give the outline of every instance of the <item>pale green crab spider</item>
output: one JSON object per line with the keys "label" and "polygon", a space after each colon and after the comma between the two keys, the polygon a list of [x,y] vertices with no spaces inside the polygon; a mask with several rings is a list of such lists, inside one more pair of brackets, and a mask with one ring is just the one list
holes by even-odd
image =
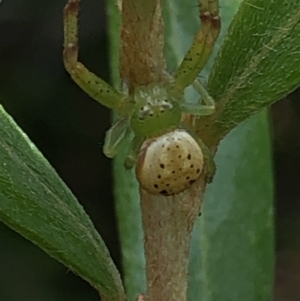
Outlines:
{"label": "pale green crab spider", "polygon": [[[129,96],[125,91],[119,92],[100,78],[85,68],[83,64],[78,61],[78,14],[80,0],[69,0],[64,10],[64,63],[73,80],[89,95],[103,105],[116,111],[120,117],[107,133],[104,146],[104,152],[106,156],[111,158],[115,156],[120,148],[125,137],[132,133],[134,137],[125,162],[125,168],[132,168],[136,163],[136,172],[137,178],[144,189],[153,194],[170,195],[181,193],[189,187],[197,180],[204,169],[208,178],[212,178],[215,168],[210,152],[198,136],[187,130],[181,122],[182,113],[186,113],[196,116],[204,116],[212,114],[215,108],[214,100],[210,97],[205,88],[197,78],[208,59],[220,30],[219,6],[217,0],[199,0],[199,8],[202,27],[195,36],[194,42],[184,58],[175,75],[167,82],[157,82],[137,87]],[[201,97],[199,103],[189,103],[183,98],[185,88],[192,85]]]}

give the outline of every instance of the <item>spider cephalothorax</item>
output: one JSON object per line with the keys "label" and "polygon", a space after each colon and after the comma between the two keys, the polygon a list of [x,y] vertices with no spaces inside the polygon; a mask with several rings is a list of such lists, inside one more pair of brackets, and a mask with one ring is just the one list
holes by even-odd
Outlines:
{"label": "spider cephalothorax", "polygon": [[136,109],[131,117],[130,122],[131,127],[134,133],[146,137],[152,137],[168,131],[172,128],[175,128],[180,122],[182,112],[178,103],[168,92],[164,84],[151,84],[151,85],[140,87],[135,90],[134,97],[136,105]]}
{"label": "spider cephalothorax", "polygon": [[[78,13],[80,0],[69,0],[65,8],[64,29],[65,29],[64,62],[67,70],[78,85],[87,93],[96,100],[107,107],[115,110],[121,116],[107,132],[104,147],[104,153],[109,157],[115,157],[125,137],[132,133],[134,137],[125,162],[125,168],[132,168],[136,163],[136,172],[137,178],[143,188],[152,194],[172,195],[177,194],[185,190],[197,180],[205,168],[209,180],[214,173],[214,164],[209,151],[200,139],[190,130],[186,130],[181,122],[182,113],[186,113],[196,116],[204,116],[212,114],[215,108],[213,99],[209,95],[197,77],[207,60],[212,50],[213,43],[219,34],[220,26],[220,20],[218,14],[218,2],[213,0],[198,0],[202,27],[195,37],[194,42],[174,76],[168,81],[152,83],[131,89],[130,94],[119,92],[85,68],[78,60]],[[192,85],[201,97],[198,103],[187,102],[183,97],[185,88]]]}

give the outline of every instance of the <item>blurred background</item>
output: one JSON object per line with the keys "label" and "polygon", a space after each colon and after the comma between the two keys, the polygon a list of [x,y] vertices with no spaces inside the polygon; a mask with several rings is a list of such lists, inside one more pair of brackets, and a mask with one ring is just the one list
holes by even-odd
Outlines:
{"label": "blurred background", "polygon": [[[101,106],[87,96],[71,81],[62,64],[62,12],[66,0],[47,1],[43,0],[4,0],[0,6],[0,102],[45,156],[77,197],[91,218],[107,245],[115,262],[120,270],[120,256],[112,193],[111,161],[103,156],[101,143],[110,124],[110,111]],[[271,114],[273,126],[273,154],[275,171],[276,221],[276,244],[277,255],[275,297],[275,301],[300,301],[300,184],[300,90],[293,93],[272,107]],[[0,301],[38,301],[99,300],[97,292],[84,282],[31,243],[0,223]],[[82,3],[84,11],[81,24],[81,59],[85,65],[101,77],[109,81],[106,25],[104,0],[89,0]]]}

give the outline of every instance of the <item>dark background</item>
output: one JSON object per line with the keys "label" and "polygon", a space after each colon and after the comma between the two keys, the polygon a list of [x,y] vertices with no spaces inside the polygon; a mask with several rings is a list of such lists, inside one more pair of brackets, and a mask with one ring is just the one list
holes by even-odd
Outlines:
{"label": "dark background", "polygon": [[[110,112],[85,95],[70,79],[62,65],[62,13],[65,0],[50,1],[42,0],[4,0],[0,7],[0,102],[43,153],[81,202],[105,241],[116,263],[120,269],[120,257],[112,194],[111,169],[111,161],[104,157],[100,144],[110,124]],[[277,256],[276,291],[276,301],[300,300],[300,179],[300,109],[299,92],[297,91],[272,107],[272,113],[276,196]],[[0,223],[0,301],[38,301],[99,300],[97,293],[85,282],[81,280],[34,245]],[[101,77],[109,81],[105,10],[103,0],[89,0],[82,3],[84,13],[81,19],[81,60],[91,69]]]}

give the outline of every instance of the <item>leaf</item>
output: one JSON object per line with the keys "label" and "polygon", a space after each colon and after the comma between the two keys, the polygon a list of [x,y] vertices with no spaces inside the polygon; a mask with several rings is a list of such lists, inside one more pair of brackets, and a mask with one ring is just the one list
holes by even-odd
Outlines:
{"label": "leaf", "polygon": [[[213,183],[209,187],[205,196],[203,210],[194,230],[190,255],[188,300],[218,301],[257,300],[271,300],[273,288],[274,242],[273,215],[272,171],[270,153],[270,141],[267,115],[265,113],[253,117],[230,133],[219,145],[216,157],[217,173]],[[194,32],[198,29],[197,11],[191,9],[191,4],[184,1],[168,2],[167,19],[167,48],[169,56],[169,66],[177,66],[191,43]],[[238,1],[220,1],[220,8],[222,24],[222,31],[212,58],[209,62],[202,74],[208,77],[216,52],[221,44],[230,21],[238,6]],[[190,92],[188,101],[197,101],[198,97]],[[213,95],[217,95],[219,87],[217,83],[211,91]],[[219,68],[226,69],[228,62],[224,60]],[[203,130],[203,134],[210,136],[212,132]],[[234,60],[233,50],[231,48],[231,55]],[[227,80],[224,75],[223,82]],[[238,43],[232,40],[231,43]]]}
{"label": "leaf", "polygon": [[266,301],[272,301],[274,269],[274,237],[272,168],[268,120],[265,112],[250,119],[232,131],[221,143],[216,156],[217,172],[213,182],[208,188],[206,192],[202,214],[196,226],[191,254],[190,271],[195,278],[191,278],[189,300],[221,301],[251,301],[255,300]]}
{"label": "leaf", "polygon": [[[235,126],[250,116],[285,96],[300,85],[299,55],[300,51],[299,37],[300,33],[300,0],[276,0],[272,1],[258,0],[248,0],[241,3],[239,10],[230,26],[226,37],[215,62],[208,84],[208,89],[217,102],[217,108],[216,113],[208,118],[203,118],[198,125],[199,132],[209,145],[215,145]],[[205,138],[212,133],[215,139]]]}
{"label": "leaf", "polygon": [[[139,196],[138,185],[135,177],[134,170],[129,171],[125,170],[123,165],[132,137],[129,137],[114,161],[113,170],[114,168],[114,189],[115,203],[122,256],[123,274],[123,280],[128,300],[135,300],[139,294],[145,292],[146,288],[145,263],[143,240],[143,234],[139,201]],[[119,50],[120,26],[121,22],[120,18],[120,14],[115,0],[109,0],[107,3],[107,9],[109,30],[110,48],[110,60],[112,79],[115,86],[120,86],[119,71]]]}
{"label": "leaf", "polygon": [[106,300],[121,300],[125,299],[119,274],[111,259],[104,243],[87,215],[69,190],[46,160],[0,105],[0,220],[40,247],[51,256],[64,264],[74,272],[86,280],[99,291]]}

